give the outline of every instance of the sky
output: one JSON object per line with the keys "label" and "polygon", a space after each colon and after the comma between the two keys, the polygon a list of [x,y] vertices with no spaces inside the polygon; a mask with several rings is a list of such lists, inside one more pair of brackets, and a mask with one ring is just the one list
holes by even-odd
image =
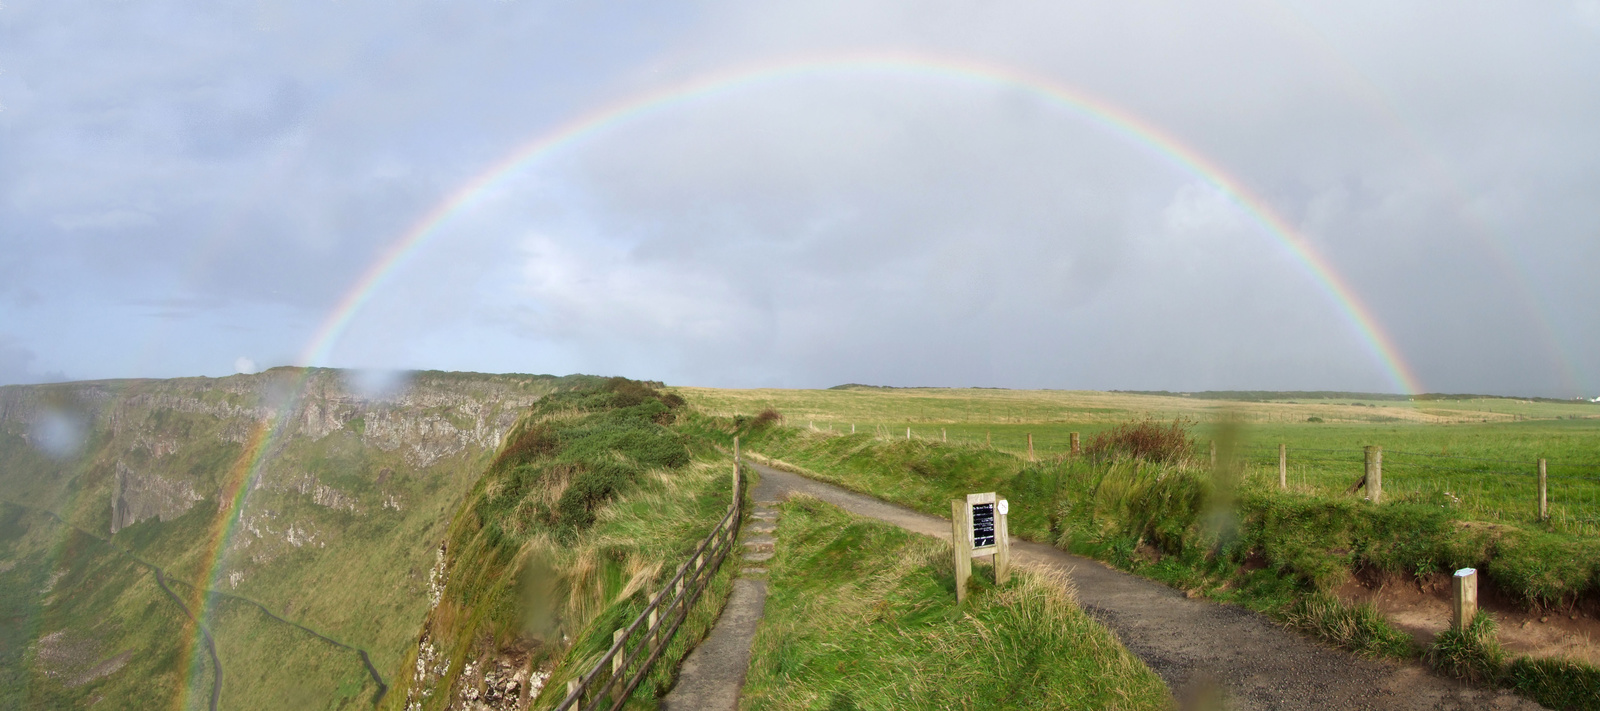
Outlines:
{"label": "sky", "polygon": [[843,383],[1081,389],[1418,391],[1600,397],[1600,0],[1517,2],[838,2],[210,1],[5,2],[0,8],[0,384],[129,377],[219,376],[282,365],[605,374],[717,387],[826,387]]}

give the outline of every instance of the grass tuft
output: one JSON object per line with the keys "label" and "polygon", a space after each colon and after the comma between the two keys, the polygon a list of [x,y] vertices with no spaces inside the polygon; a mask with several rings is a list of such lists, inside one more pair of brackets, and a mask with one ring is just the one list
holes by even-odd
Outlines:
{"label": "grass tuft", "polygon": [[1330,594],[1316,594],[1296,600],[1283,615],[1286,622],[1292,626],[1312,633],[1342,648],[1364,656],[1375,658],[1385,657],[1408,658],[1413,655],[1413,645],[1409,636],[1391,625],[1371,603],[1350,605]]}
{"label": "grass tuft", "polygon": [[1437,636],[1425,655],[1428,662],[1435,669],[1449,676],[1483,684],[1494,684],[1500,680],[1505,671],[1506,654],[1497,639],[1497,625],[1487,612],[1479,612],[1465,629],[1450,628]]}

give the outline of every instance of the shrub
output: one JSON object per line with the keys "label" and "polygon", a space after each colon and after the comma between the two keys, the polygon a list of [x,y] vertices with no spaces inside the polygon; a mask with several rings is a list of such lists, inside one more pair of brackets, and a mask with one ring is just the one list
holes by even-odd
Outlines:
{"label": "shrub", "polygon": [[752,428],[757,430],[762,429],[779,422],[782,418],[781,413],[774,409],[769,407],[757,414],[752,422]]}
{"label": "shrub", "polygon": [[1109,459],[1121,457],[1130,457],[1155,462],[1178,462],[1189,458],[1194,450],[1194,442],[1188,431],[1193,422],[1179,417],[1167,425],[1152,419],[1123,423],[1092,436],[1084,449],[1086,454],[1097,459]]}

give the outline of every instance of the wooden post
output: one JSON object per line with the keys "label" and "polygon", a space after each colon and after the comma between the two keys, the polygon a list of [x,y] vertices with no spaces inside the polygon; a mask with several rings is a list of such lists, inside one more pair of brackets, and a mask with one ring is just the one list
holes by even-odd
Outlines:
{"label": "wooden post", "polygon": [[1215,467],[1217,459],[1217,448],[1215,440],[1210,441],[1210,462],[1211,466]]}
{"label": "wooden post", "polygon": [[992,449],[992,432],[986,430],[986,448]]}
{"label": "wooden post", "polygon": [[656,644],[660,641],[659,632],[656,628],[659,620],[659,606],[650,611],[648,618],[648,628],[649,630],[647,640],[650,645],[650,649],[654,651]]}
{"label": "wooden post", "polygon": [[567,681],[568,697],[576,693],[580,685],[580,679],[574,678]]}
{"label": "wooden post", "polygon": [[1008,526],[1008,502],[1003,500],[996,505],[996,551],[994,555],[994,565],[996,584],[1003,585],[1009,580],[1010,566]]}
{"label": "wooden post", "polygon": [[1031,433],[1027,433],[1027,458],[1030,462],[1034,461],[1034,454],[1033,439]]}
{"label": "wooden post", "polygon": [[1284,443],[1280,443],[1279,452],[1279,462],[1280,490],[1287,490],[1287,445]]}
{"label": "wooden post", "polygon": [[736,435],[733,442],[734,458],[733,477],[733,484],[732,488],[734,506],[741,500],[740,474],[741,462],[740,444],[739,437]]}
{"label": "wooden post", "polygon": [[948,442],[947,431],[945,428],[941,428],[941,436],[942,442],[946,443]]}
{"label": "wooden post", "polygon": [[[625,647],[612,658],[613,677],[620,677],[626,656]],[[626,630],[619,628],[614,631],[613,638],[614,645],[623,641]]]}
{"label": "wooden post", "polygon": [[1079,432],[1070,432],[1070,453],[1074,455],[1081,454]]}
{"label": "wooden post", "polygon": [[1453,609],[1452,624],[1455,630],[1462,630],[1470,625],[1478,610],[1478,596],[1477,571],[1472,568],[1463,568],[1455,572],[1453,578]]}
{"label": "wooden post", "polygon": [[1538,517],[1540,521],[1544,521],[1548,519],[1547,479],[1547,460],[1541,457],[1538,461]]}
{"label": "wooden post", "polygon": [[908,426],[906,429],[906,439],[909,441],[911,438],[911,428]]}
{"label": "wooden post", "polygon": [[855,434],[856,432],[856,426],[853,422],[852,425],[851,434]]}
{"label": "wooden post", "polygon": [[969,537],[969,525],[966,519],[968,507],[964,499],[952,500],[952,545],[955,574],[955,584],[958,603],[965,600],[967,583],[971,575],[971,551]]}
{"label": "wooden post", "polygon": [[1381,471],[1382,449],[1378,446],[1366,446],[1365,450],[1366,486],[1367,498],[1374,504],[1381,504],[1382,486],[1382,476]]}

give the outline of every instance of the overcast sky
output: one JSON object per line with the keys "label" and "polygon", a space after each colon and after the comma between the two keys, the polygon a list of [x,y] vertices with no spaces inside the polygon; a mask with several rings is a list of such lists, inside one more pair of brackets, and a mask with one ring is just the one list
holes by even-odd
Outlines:
{"label": "overcast sky", "polygon": [[[380,282],[313,364],[344,367],[615,374],[697,385],[823,387],[844,383],[1116,389],[1328,389],[1394,391],[1406,388],[1339,301],[1279,239],[1210,176],[1038,90],[1047,84],[1135,117],[1260,198],[1348,284],[1425,391],[1600,396],[1600,2],[1001,2],[585,3],[478,0],[437,1],[7,2],[0,9],[0,382],[203,375],[302,363],[324,323],[379,259],[450,196],[524,146],[585,116],[736,73],[748,79],[633,111],[554,146],[471,195]],[[937,67],[970,66],[1033,78],[1031,86],[977,79]]]}

